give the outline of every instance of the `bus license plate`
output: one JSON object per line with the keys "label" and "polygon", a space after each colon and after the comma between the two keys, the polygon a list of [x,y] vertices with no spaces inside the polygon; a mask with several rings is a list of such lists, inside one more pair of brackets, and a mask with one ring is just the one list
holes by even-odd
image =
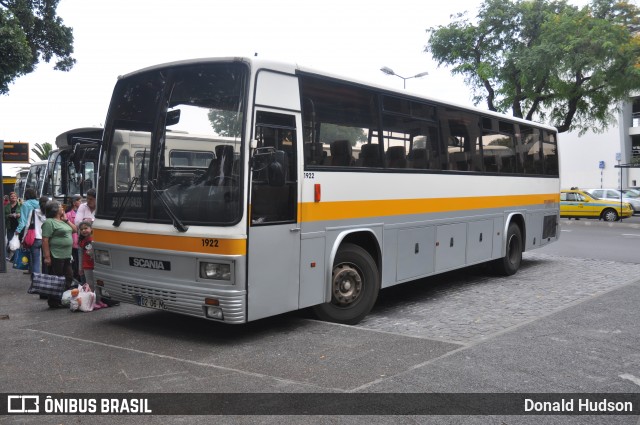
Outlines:
{"label": "bus license plate", "polygon": [[137,296],[137,304],[140,306],[149,308],[160,309],[166,309],[166,306],[164,305],[164,301],[161,299],[150,298],[142,296]]}

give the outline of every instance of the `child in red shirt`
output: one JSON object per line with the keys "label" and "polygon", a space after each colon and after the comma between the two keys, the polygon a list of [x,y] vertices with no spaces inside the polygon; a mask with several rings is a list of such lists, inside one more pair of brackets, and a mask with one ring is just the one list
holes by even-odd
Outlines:
{"label": "child in red shirt", "polygon": [[84,272],[85,283],[89,284],[90,288],[95,294],[95,301],[94,310],[106,307],[108,307],[108,305],[102,302],[100,291],[96,287],[93,273],[94,269],[94,265],[93,248],[92,244],[93,240],[92,235],[92,224],[87,221],[82,221],[78,227],[79,231],[78,246],[82,254],[82,268]]}

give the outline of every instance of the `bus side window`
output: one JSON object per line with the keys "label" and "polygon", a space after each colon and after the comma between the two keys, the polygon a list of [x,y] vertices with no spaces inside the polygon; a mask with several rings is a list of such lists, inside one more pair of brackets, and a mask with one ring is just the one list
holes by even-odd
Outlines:
{"label": "bus side window", "polygon": [[480,140],[481,142],[479,116],[474,114],[449,108],[445,108],[441,116],[441,127],[443,131],[443,135],[448,142],[449,169],[461,171],[482,171]]}
{"label": "bus side window", "polygon": [[330,150],[331,154],[330,159],[332,166],[351,166],[355,163],[354,159],[352,155],[352,146],[350,140],[335,140],[330,145]]}
{"label": "bus side window", "polygon": [[361,151],[359,161],[359,165],[363,167],[372,167],[377,168],[382,167],[382,162],[380,152],[380,145],[377,143],[370,143],[361,145]]}

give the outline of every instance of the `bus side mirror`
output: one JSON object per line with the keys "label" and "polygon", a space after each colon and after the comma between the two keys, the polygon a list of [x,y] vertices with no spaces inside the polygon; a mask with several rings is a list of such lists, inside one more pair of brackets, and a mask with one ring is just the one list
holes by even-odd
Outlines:
{"label": "bus side mirror", "polygon": [[175,109],[177,110],[169,111],[167,112],[166,119],[165,127],[167,127],[179,123],[180,119],[181,110],[179,109]]}

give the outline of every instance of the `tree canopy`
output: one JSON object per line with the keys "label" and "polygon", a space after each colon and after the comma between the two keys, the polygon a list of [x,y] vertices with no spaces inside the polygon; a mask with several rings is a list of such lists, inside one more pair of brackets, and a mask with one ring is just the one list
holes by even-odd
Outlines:
{"label": "tree canopy", "polygon": [[556,126],[560,132],[572,130],[602,132],[613,120],[612,112],[619,101],[627,99],[632,91],[640,89],[640,37],[637,32],[640,24],[639,9],[626,1],[606,0],[593,0],[589,6],[579,7],[569,5],[567,1],[527,0],[484,0],[475,20],[470,20],[465,13],[456,14],[450,24],[427,29],[430,36],[426,49],[440,65],[451,66],[453,74],[463,75],[471,89],[474,103],[485,101],[489,110],[503,112],[511,111],[514,116],[549,123]]}
{"label": "tree canopy", "polygon": [[70,56],[73,52],[73,33],[71,28],[64,25],[62,19],[55,15],[59,0],[0,0],[0,94],[7,94],[9,90],[9,84],[19,77],[33,72],[40,61],[49,62],[55,58],[54,70],[69,71],[77,61]]}

